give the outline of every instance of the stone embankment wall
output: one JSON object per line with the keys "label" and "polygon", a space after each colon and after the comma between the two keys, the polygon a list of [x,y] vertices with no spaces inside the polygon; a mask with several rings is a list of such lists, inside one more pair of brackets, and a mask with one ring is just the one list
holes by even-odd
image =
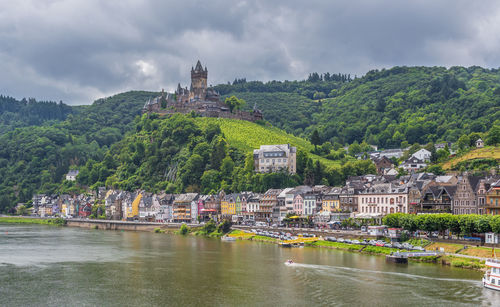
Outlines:
{"label": "stone embankment wall", "polygon": [[[124,221],[96,220],[86,220],[72,219],[67,221],[67,226],[72,227],[77,227],[94,229],[111,230],[143,231],[154,231],[155,228],[166,229],[178,229],[181,224],[175,223],[161,223],[139,222]],[[195,224],[189,224],[186,226],[193,227],[198,227],[201,225]]]}

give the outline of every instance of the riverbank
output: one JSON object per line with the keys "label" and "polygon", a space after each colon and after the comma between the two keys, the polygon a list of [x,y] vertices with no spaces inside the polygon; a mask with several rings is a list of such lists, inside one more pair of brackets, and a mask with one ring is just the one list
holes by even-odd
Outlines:
{"label": "riverbank", "polygon": [[66,221],[64,219],[60,218],[55,218],[45,219],[39,218],[17,217],[4,216],[0,217],[0,223],[5,223],[26,224],[37,224],[48,225],[61,226],[66,225]]}
{"label": "riverbank", "polygon": [[[442,255],[432,256],[412,257],[408,258],[410,262],[420,262],[437,264],[459,268],[481,271],[485,270],[484,260],[469,256],[470,257],[461,257],[457,254],[444,254]],[[307,242],[303,245],[310,247],[332,249],[342,250],[351,252],[367,254],[378,256],[384,256],[399,251],[397,248],[392,248],[376,246],[352,244],[346,243],[325,241],[326,240],[320,240],[313,242]],[[259,236],[252,233],[245,232],[240,230],[234,230],[228,235],[240,240],[246,240],[279,244],[280,240],[263,236]]]}

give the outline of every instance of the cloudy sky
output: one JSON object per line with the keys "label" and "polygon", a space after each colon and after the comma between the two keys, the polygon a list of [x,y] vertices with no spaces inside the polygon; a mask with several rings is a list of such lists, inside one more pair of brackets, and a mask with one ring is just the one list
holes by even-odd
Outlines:
{"label": "cloudy sky", "polygon": [[209,83],[213,85],[242,77],[252,80],[285,80],[304,79],[310,71],[351,73],[360,76],[372,69],[402,65],[451,66],[455,65],[493,67],[500,67],[500,1],[463,1],[459,0],[427,1],[346,0],[326,1],[215,1],[146,1],[124,0],[116,1],[0,0],[0,94],[16,97],[34,97],[41,100],[61,100],[69,104],[88,104],[98,98],[129,90],[172,90],[179,81],[184,85],[188,85],[190,68],[199,59],[209,68]]}

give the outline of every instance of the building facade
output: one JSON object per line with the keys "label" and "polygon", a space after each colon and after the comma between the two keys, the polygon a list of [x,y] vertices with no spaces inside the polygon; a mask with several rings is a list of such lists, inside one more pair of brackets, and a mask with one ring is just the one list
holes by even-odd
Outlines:
{"label": "building facade", "polygon": [[280,145],[264,145],[260,146],[260,149],[254,149],[254,167],[256,172],[261,173],[265,173],[276,172],[282,170],[287,170],[291,174],[296,173],[296,147],[290,146],[290,144],[284,144]]}

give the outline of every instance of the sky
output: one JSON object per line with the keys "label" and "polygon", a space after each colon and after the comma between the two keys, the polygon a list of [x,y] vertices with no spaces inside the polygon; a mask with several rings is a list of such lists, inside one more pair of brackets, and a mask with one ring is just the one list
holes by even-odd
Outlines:
{"label": "sky", "polygon": [[209,69],[208,82],[213,85],[241,78],[249,80],[303,80],[312,72],[347,73],[360,76],[373,69],[389,68],[397,65],[416,66],[479,66],[497,69],[500,65],[500,1],[440,0],[418,1],[406,0],[264,1],[213,0],[195,1],[149,1],[127,0],[114,1],[78,0],[67,1],[49,0],[0,0],[0,93],[17,98],[32,97],[38,100],[62,101],[72,105],[91,104],[95,99],[130,90],[172,91],[179,81],[183,86],[189,86],[190,70],[198,59]]}

